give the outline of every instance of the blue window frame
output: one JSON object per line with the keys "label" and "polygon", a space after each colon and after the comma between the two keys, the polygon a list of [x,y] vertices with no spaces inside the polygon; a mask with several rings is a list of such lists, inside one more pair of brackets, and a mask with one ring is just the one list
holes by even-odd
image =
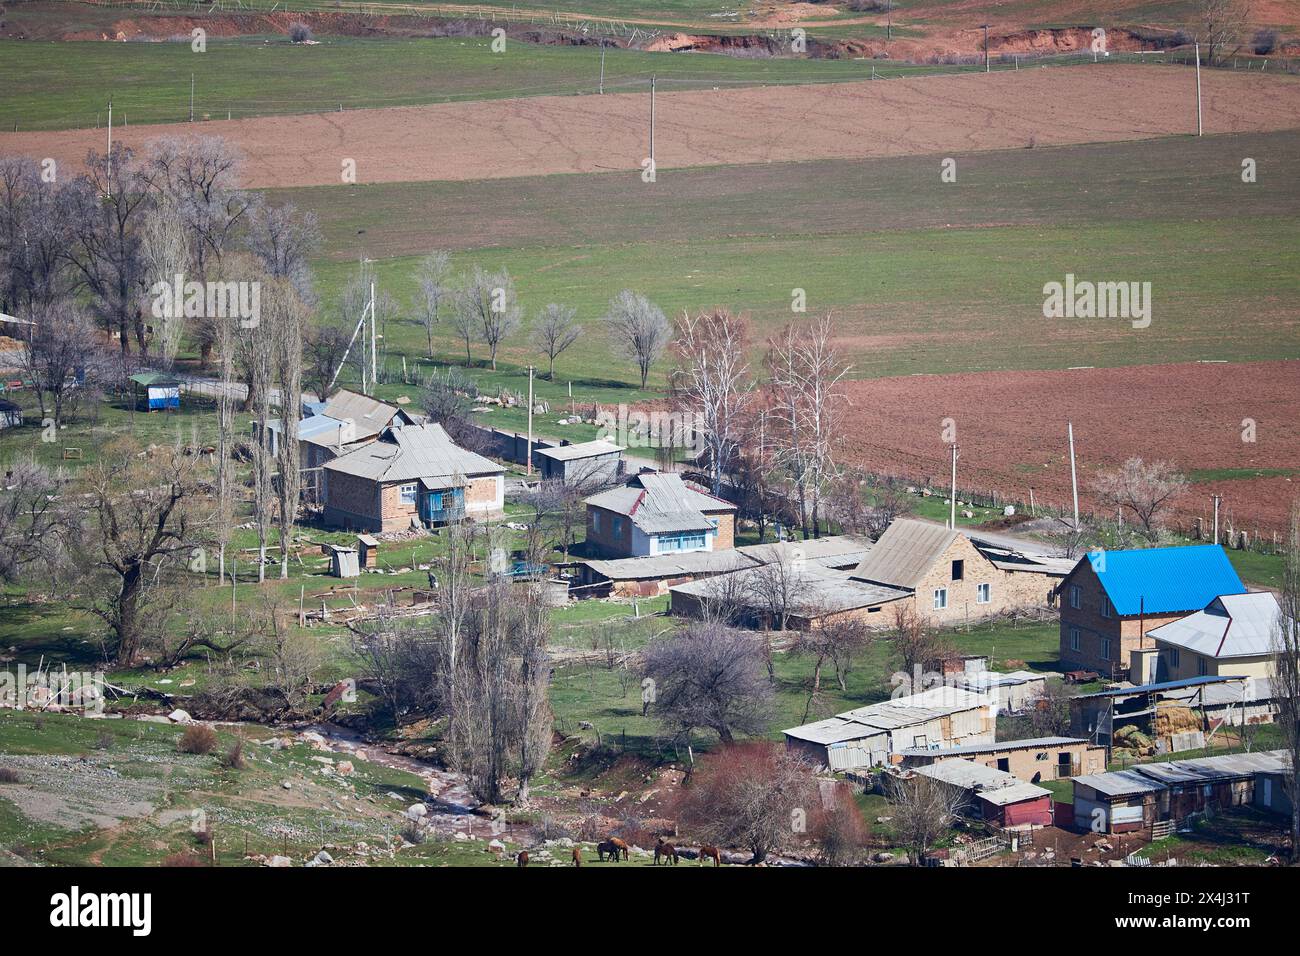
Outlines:
{"label": "blue window frame", "polygon": [[689,533],[678,535],[662,535],[658,537],[658,549],[659,553],[699,549],[705,547],[706,537],[704,533]]}

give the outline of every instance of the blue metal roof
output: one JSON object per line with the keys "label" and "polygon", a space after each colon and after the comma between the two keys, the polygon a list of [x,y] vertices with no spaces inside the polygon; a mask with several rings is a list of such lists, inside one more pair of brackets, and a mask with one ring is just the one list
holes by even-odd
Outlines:
{"label": "blue metal roof", "polygon": [[1183,679],[1088,693],[1077,695],[1075,699],[1082,699],[1126,696],[1165,691],[1204,685],[1249,680],[1244,676],[1225,676],[1207,675]]}
{"label": "blue metal roof", "polygon": [[1200,611],[1219,595],[1245,593],[1246,589],[1220,545],[1199,545],[1129,550],[1093,552],[1085,555],[1119,615],[1154,614]]}

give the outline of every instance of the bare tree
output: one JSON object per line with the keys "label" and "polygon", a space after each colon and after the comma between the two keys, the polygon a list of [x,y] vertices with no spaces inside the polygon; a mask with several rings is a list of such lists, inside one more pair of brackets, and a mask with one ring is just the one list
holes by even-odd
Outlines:
{"label": "bare tree", "polygon": [[604,320],[613,347],[637,365],[642,389],[646,387],[649,371],[668,346],[673,331],[662,310],[644,296],[625,289],[612,299]]}
{"label": "bare tree", "polygon": [[834,456],[841,431],[842,418],[847,400],[841,384],[851,368],[840,359],[834,344],[834,326],[828,315],[805,326],[789,325],[769,341],[767,360],[772,398],[770,417],[774,424],[773,435],[777,461],[786,473],[794,491],[803,537],[819,534],[819,513],[824,489],[836,470]]}
{"label": "bare tree", "polygon": [[421,260],[414,275],[418,286],[417,313],[426,332],[428,356],[434,358],[434,331],[440,320],[442,310],[447,304],[452,295],[452,289],[449,283],[451,266],[448,252],[438,250],[431,253]]}
{"label": "bare tree", "polygon": [[70,556],[70,548],[80,542],[79,516],[65,498],[67,478],[31,461],[19,461],[9,464],[0,487],[0,581],[8,583],[22,580],[37,568],[55,578],[63,568]]}
{"label": "bare tree", "polygon": [[887,777],[887,796],[891,805],[892,826],[900,842],[911,850],[911,857],[913,865],[920,865],[926,853],[956,821],[965,803],[964,792],[925,775],[913,774],[909,776]]}
{"label": "bare tree", "polygon": [[729,746],[707,759],[693,776],[678,813],[685,827],[704,841],[720,846],[743,846],[752,853],[751,863],[762,863],[772,854],[800,841],[819,800],[809,766],[782,746],[766,742],[751,742]]}
{"label": "bare tree", "polygon": [[848,783],[841,781],[819,781],[820,799],[820,811],[816,816],[813,833],[821,852],[820,863],[830,866],[851,866],[859,862],[868,837],[868,830],[862,814],[855,801],[853,789]]}
{"label": "bare tree", "polygon": [[45,182],[36,161],[26,157],[1,157],[0,162],[0,310],[23,318],[42,312],[71,295],[76,281],[65,252],[72,240],[69,219],[70,204],[54,182]]}
{"label": "bare tree", "polygon": [[23,368],[33,385],[42,418],[57,428],[62,427],[66,418],[95,386],[106,383],[112,376],[114,368],[101,344],[100,337],[90,320],[72,300],[64,300],[43,307],[34,314],[22,344]]}
{"label": "bare tree", "polygon": [[931,662],[949,656],[953,651],[950,643],[939,630],[931,626],[915,609],[909,599],[893,602],[892,613],[892,627],[890,634],[896,659],[909,682],[913,693],[919,693],[923,688],[917,679]]}
{"label": "bare tree", "polygon": [[309,262],[322,245],[322,238],[315,214],[310,212],[300,215],[291,203],[279,205],[260,204],[249,210],[246,246],[266,273],[273,277],[289,279],[307,306],[315,306],[317,300]]}
{"label": "bare tree", "polygon": [[1275,627],[1273,654],[1271,669],[1272,695],[1278,706],[1277,720],[1289,759],[1285,780],[1285,789],[1291,804],[1291,858],[1293,863],[1300,861],[1300,499],[1292,502],[1281,588],[1279,595],[1279,615]]}
{"label": "bare tree", "polygon": [[[141,298],[151,310],[153,334],[151,340],[163,368],[171,368],[179,351],[185,328],[185,316],[182,302],[173,302],[167,308],[157,308],[152,291],[157,287],[170,289],[176,276],[185,276],[188,271],[190,254],[187,239],[187,228],[171,195],[164,193],[157,197],[152,208],[144,218],[141,233],[141,254],[143,265]],[[200,338],[210,350],[214,334],[206,328],[200,331]]]}
{"label": "bare tree", "polygon": [[455,296],[453,312],[453,323],[465,341],[467,353],[467,365],[470,360],[470,344],[473,337],[479,337],[488,347],[491,366],[494,371],[500,344],[519,327],[522,311],[518,303],[512,280],[507,271],[488,273],[476,266]]}
{"label": "bare tree", "polygon": [[761,615],[763,627],[783,631],[789,629],[791,617],[802,611],[807,616],[811,594],[810,585],[802,570],[801,560],[783,552],[777,558],[753,570],[749,575],[750,601]]}
{"label": "bare tree", "polygon": [[362,681],[381,703],[384,711],[397,727],[437,714],[442,703],[439,683],[434,679],[439,664],[436,646],[417,621],[391,617],[382,613],[376,617],[349,625],[351,654],[359,666]]}
{"label": "bare tree", "polygon": [[745,413],[754,393],[748,358],[750,342],[748,322],[721,308],[694,316],[684,310],[674,329],[673,349],[678,361],[669,381],[676,405],[700,424],[709,469],[711,492],[716,495],[721,492],[724,475],[730,470],[743,432]]}
{"label": "bare tree", "polygon": [[1197,13],[1196,40],[1206,47],[1208,63],[1214,64],[1230,49],[1235,51],[1243,41],[1251,16],[1251,6],[1248,0],[1199,0]]}
{"label": "bare tree", "polygon": [[304,358],[303,387],[314,394],[318,401],[327,401],[339,388],[336,376],[347,354],[353,328],[346,326],[346,319],[331,320],[327,318],[304,334]]}
{"label": "bare tree", "polygon": [[[397,300],[379,285],[373,260],[362,259],[344,287],[338,306],[340,327],[347,329],[350,342],[355,334],[358,321],[365,315],[373,300],[373,327],[383,344],[383,355],[379,356],[377,343],[370,343],[370,347],[362,348],[359,337],[350,354],[357,378],[365,381],[372,366],[372,347],[376,353],[373,357],[377,375],[381,374],[386,362],[388,337],[387,324],[399,314]],[[372,325],[369,318],[366,323],[367,336]]]}
{"label": "bare tree", "polygon": [[304,703],[308,691],[325,660],[325,656],[320,640],[297,627],[290,614],[281,602],[265,595],[259,605],[255,607],[253,632],[258,637],[256,648],[268,661],[269,684],[280,692],[291,707],[297,707]]}
{"label": "bare tree", "polygon": [[202,522],[197,472],[200,455],[187,455],[179,444],[145,453],[132,440],[118,439],[84,472],[85,500],[95,517],[87,559],[98,578],[93,582],[96,598],[92,610],[111,628],[115,641],[115,658],[120,666],[133,666],[150,631],[165,626],[166,620],[158,605],[168,578],[191,556]]}
{"label": "bare tree", "polygon": [[791,647],[791,653],[810,658],[813,663],[813,676],[802,722],[806,723],[814,704],[820,698],[823,669],[829,663],[834,669],[837,683],[842,694],[847,692],[846,679],[855,657],[864,653],[874,641],[875,632],[861,621],[850,617],[829,619],[823,626],[808,629],[800,633]]}
{"label": "bare tree", "polygon": [[268,315],[256,325],[241,331],[241,349],[257,439],[249,445],[252,461],[253,505],[253,520],[258,542],[258,583],[264,582],[274,498],[273,480],[275,465],[270,447],[271,439],[269,425],[273,418],[272,393],[276,367],[275,324]]}
{"label": "bare tree", "polygon": [[551,303],[539,312],[533,331],[533,344],[548,357],[548,380],[554,380],[554,367],[556,358],[574,344],[582,334],[582,326],[575,322],[576,310],[562,305]]}
{"label": "bare tree", "polygon": [[472,410],[478,394],[477,385],[460,371],[449,366],[442,371],[431,374],[425,385],[423,397],[423,409],[428,421],[442,425],[452,439],[463,447],[474,448],[482,443],[478,436],[478,430],[472,421]]}
{"label": "bare tree", "polygon": [[263,319],[269,321],[278,390],[279,429],[276,461],[278,480],[276,484],[281,568],[280,577],[287,580],[289,574],[289,552],[302,489],[301,456],[297,431],[302,402],[303,330],[307,322],[307,307],[292,284],[287,279],[273,279],[268,285]]}
{"label": "bare tree", "polygon": [[1187,488],[1187,480],[1171,463],[1159,461],[1148,464],[1141,458],[1135,456],[1128,459],[1118,468],[1100,472],[1094,480],[1094,491],[1103,503],[1131,515],[1145,537],[1153,543],[1159,539],[1165,516],[1177,499]]}
{"label": "bare tree", "polygon": [[656,639],[643,651],[642,675],[654,683],[652,712],[677,739],[686,740],[695,729],[713,730],[724,743],[732,743],[736,734],[761,734],[767,729],[774,693],[763,672],[762,650],[750,635],[715,623],[707,622],[691,626],[674,635]]}

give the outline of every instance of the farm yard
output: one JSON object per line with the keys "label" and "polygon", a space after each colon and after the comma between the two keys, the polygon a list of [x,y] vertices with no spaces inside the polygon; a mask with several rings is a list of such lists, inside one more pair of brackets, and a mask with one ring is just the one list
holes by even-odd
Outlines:
{"label": "farm yard", "polygon": [[[1258,0],[1227,43],[1204,38],[1210,0],[1106,2],[1102,13],[1070,0],[829,2],[332,3],[153,4],[32,1],[0,9],[0,757],[0,865],[39,867],[331,868],[824,867],[979,867],[1001,900],[1024,870],[1056,867],[1021,897],[1051,899],[1055,931],[1071,877],[1114,888],[1147,866],[1233,866],[1262,875],[1300,857],[1290,800],[1300,662],[1293,620],[1300,596],[1300,16],[1281,0]],[[1143,283],[1149,313],[1047,317],[1050,283]],[[180,316],[151,300],[157,279],[202,278],[208,300]],[[252,279],[260,313],[212,315],[212,287]],[[1106,903],[1078,921],[1108,925]]]}

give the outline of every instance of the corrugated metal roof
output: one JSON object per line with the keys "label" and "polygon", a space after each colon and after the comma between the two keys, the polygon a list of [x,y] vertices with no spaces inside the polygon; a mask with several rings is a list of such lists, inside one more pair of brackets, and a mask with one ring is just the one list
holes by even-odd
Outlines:
{"label": "corrugated metal roof", "polygon": [[735,549],[765,564],[780,560],[792,560],[797,552],[801,552],[805,560],[830,567],[856,566],[871,551],[872,544],[868,539],[847,535],[838,535],[826,537],[743,546]]}
{"label": "corrugated metal roof", "polygon": [[997,742],[988,744],[969,745],[938,750],[931,750],[920,748],[912,748],[902,751],[903,756],[933,756],[937,757],[973,755],[1011,750],[1048,748],[1087,743],[1084,738],[1054,737],[1049,736]]}
{"label": "corrugated metal roof", "polygon": [[735,505],[701,491],[685,483],[679,474],[648,472],[633,477],[625,486],[598,494],[585,499],[586,504],[628,516],[638,528],[647,534],[667,534],[708,530],[714,526],[704,512],[736,511]]}
{"label": "corrugated metal roof", "polygon": [[1110,697],[1119,697],[1177,689],[1202,685],[1245,680],[1245,677],[1209,675],[1163,682],[1093,692],[1077,695],[1073,699],[1077,700]]}
{"label": "corrugated metal roof", "polygon": [[1262,656],[1271,653],[1281,610],[1276,598],[1270,591],[1218,596],[1206,609],[1147,632],[1148,637],[1208,657],[1221,658]]}
{"label": "corrugated metal roof", "polygon": [[[903,590],[855,580],[848,573],[805,561],[788,563],[785,567],[787,600],[791,613],[823,615],[874,606],[907,597],[909,593]],[[721,585],[715,577],[680,585],[670,590],[706,599],[717,594]],[[742,585],[761,585],[764,565],[757,565],[734,572],[726,577],[737,577]]]}
{"label": "corrugated metal roof", "polygon": [[1250,776],[1258,772],[1273,772],[1288,769],[1289,761],[1286,751],[1276,750],[1250,753],[1221,755],[1213,757],[1142,764],[1126,770],[1076,777],[1075,781],[1109,796],[1125,796],[1162,790],[1172,786],[1189,786],[1209,784]]}
{"label": "corrugated metal roof", "polygon": [[949,784],[971,790],[988,790],[1010,786],[1017,780],[1012,774],[968,760],[958,758],[939,761],[929,765],[915,768],[916,773]]}
{"label": "corrugated metal roof", "polygon": [[948,715],[991,706],[991,700],[986,696],[949,687],[937,687],[912,696],[888,700],[846,712],[824,720],[782,731],[787,736],[821,743],[865,738],[889,731],[924,723]]}
{"label": "corrugated metal roof", "polygon": [[379,434],[400,413],[400,409],[364,395],[347,390],[340,390],[332,395],[318,408],[318,413],[342,421],[351,421],[354,425],[356,439],[361,439]]}
{"label": "corrugated metal roof", "polygon": [[1102,794],[1113,797],[1139,795],[1164,789],[1163,785],[1130,769],[1075,777],[1073,779],[1075,785],[1083,785],[1089,787]]}
{"label": "corrugated metal roof", "polygon": [[591,569],[612,580],[632,580],[670,577],[678,575],[718,573],[751,567],[756,564],[753,560],[735,550],[716,551],[701,551],[607,560],[589,560],[584,563]]}
{"label": "corrugated metal roof", "polygon": [[548,448],[539,448],[535,450],[535,454],[557,461],[570,461],[621,453],[625,448],[604,440],[599,439],[587,442],[571,444]]}
{"label": "corrugated metal roof", "polygon": [[932,523],[900,518],[892,522],[852,575],[861,580],[914,590],[930,567],[958,536],[958,532]]}
{"label": "corrugated metal roof", "polygon": [[433,484],[448,488],[454,478],[503,473],[504,468],[491,460],[456,445],[439,424],[429,423],[422,425],[408,425],[386,429],[380,439],[325,464],[326,469],[378,481],[413,481],[421,479],[440,479]]}
{"label": "corrugated metal roof", "polygon": [[1007,806],[1028,801],[1041,799],[1046,796],[1051,796],[1051,792],[1045,788],[1028,782],[1018,781],[1010,785],[990,790],[982,790],[977,795],[979,799],[996,806]]}
{"label": "corrugated metal roof", "polygon": [[1119,615],[1156,614],[1197,611],[1204,608],[1218,595],[1245,593],[1245,588],[1222,547],[1217,545],[1197,545],[1089,553],[1076,566],[1089,562]]}

